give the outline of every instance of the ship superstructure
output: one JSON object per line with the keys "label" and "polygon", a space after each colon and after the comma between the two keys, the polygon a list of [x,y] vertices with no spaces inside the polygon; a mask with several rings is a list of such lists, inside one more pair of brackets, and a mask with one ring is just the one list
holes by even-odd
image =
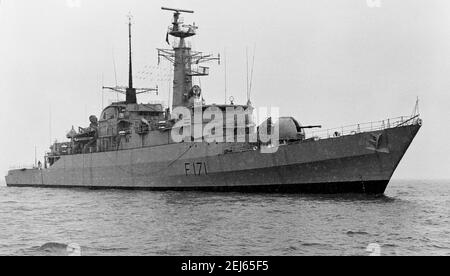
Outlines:
{"label": "ship superstructure", "polygon": [[172,49],[157,49],[159,62],[166,60],[173,64],[174,72],[172,106],[167,108],[160,104],[138,104],[137,94],[158,92],[158,88],[135,88],[133,82],[131,19],[129,25],[129,82],[127,87],[103,87],[109,90],[125,94],[125,101],[113,103],[104,109],[99,118],[90,115],[88,128],[74,128],[67,134],[68,142],[52,144],[50,152],[46,155],[44,165],[29,169],[11,170],[6,177],[7,186],[113,188],[129,189],[270,192],[341,193],[383,193],[395,170],[422,124],[418,114],[369,124],[320,132],[314,129],[322,126],[304,126],[292,117],[269,117],[259,127],[255,124],[253,107],[249,100],[245,105],[228,104],[220,105],[207,105],[201,87],[193,84],[193,77],[209,76],[209,68],[203,65],[207,62],[216,61],[220,64],[220,55],[214,56],[192,50],[187,39],[197,34],[198,26],[184,24],[179,16],[183,13],[192,14],[189,10],[161,8],[173,12],[173,21],[167,32],[167,43],[171,35],[176,40]]}

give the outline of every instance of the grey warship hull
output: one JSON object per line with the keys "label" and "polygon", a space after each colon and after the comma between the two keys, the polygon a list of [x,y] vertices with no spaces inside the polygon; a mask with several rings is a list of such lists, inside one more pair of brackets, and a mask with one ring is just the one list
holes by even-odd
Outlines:
{"label": "grey warship hull", "polygon": [[324,139],[312,139],[280,145],[276,152],[268,154],[251,147],[225,143],[182,143],[116,151],[62,156],[53,166],[47,169],[25,169],[9,171],[6,180],[7,185],[13,187],[83,188],[104,189],[131,189],[163,191],[167,190],[182,191],[254,192],[291,193],[312,193],[323,194],[348,193],[383,194],[394,172],[421,126],[417,121],[409,125]]}

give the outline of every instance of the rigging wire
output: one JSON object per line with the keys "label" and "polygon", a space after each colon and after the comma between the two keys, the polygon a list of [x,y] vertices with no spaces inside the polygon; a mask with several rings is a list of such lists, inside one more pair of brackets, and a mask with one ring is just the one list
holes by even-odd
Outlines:
{"label": "rigging wire", "polygon": [[104,88],[103,90],[104,84],[104,75],[102,72],[102,80],[101,78],[102,83],[101,88],[102,86],[101,94],[102,92],[102,112],[104,108]]}
{"label": "rigging wire", "polygon": [[[117,72],[116,64],[115,60],[114,49],[113,50],[113,65],[114,69],[115,81],[115,86],[118,87]],[[119,96],[118,94],[120,93],[116,92],[116,97],[118,102],[119,100]]]}
{"label": "rigging wire", "polygon": [[224,104],[226,105],[227,103],[227,58],[226,47],[224,50],[224,75],[225,79],[224,82],[225,82],[224,86],[225,100]]}
{"label": "rigging wire", "polygon": [[249,72],[248,55],[248,47],[246,47],[246,88],[247,96],[247,100],[249,100]]}
{"label": "rigging wire", "polygon": [[248,99],[249,103],[250,101],[252,89],[253,75],[254,71],[255,57],[256,48],[256,44],[255,44],[253,52],[253,57],[251,73],[250,84]]}

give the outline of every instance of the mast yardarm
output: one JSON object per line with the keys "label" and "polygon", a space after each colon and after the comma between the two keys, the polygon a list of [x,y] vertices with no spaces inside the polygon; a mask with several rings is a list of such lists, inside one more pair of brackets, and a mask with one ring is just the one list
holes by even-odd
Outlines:
{"label": "mast yardarm", "polygon": [[173,49],[158,49],[158,62],[162,56],[174,64],[173,102],[172,103],[173,108],[183,106],[187,107],[192,105],[192,98],[202,98],[202,95],[198,93],[198,87],[193,87],[193,82],[192,77],[199,77],[209,75],[209,67],[200,66],[201,63],[216,60],[220,63],[220,55],[214,57],[211,55],[205,55],[201,52],[192,51],[191,47],[187,45],[185,39],[196,35],[196,32],[198,28],[195,24],[189,25],[184,25],[180,15],[182,13],[195,13],[189,10],[175,9],[162,7],[163,10],[172,11],[174,12],[172,25],[169,28],[167,34],[174,37],[178,40],[173,47]]}

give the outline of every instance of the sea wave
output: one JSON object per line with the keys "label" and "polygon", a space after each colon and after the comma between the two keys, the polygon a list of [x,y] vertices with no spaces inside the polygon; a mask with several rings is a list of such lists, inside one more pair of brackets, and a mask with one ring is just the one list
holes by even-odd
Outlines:
{"label": "sea wave", "polygon": [[393,181],[384,197],[344,196],[259,195],[206,193],[119,191],[111,191],[40,189],[21,189],[0,187],[0,221],[8,222],[0,233],[0,255],[26,255],[49,256],[88,255],[334,255],[368,255],[368,245],[379,244],[381,255],[448,255],[450,235],[448,214],[450,206],[446,204],[449,185],[419,182],[397,182]]}

